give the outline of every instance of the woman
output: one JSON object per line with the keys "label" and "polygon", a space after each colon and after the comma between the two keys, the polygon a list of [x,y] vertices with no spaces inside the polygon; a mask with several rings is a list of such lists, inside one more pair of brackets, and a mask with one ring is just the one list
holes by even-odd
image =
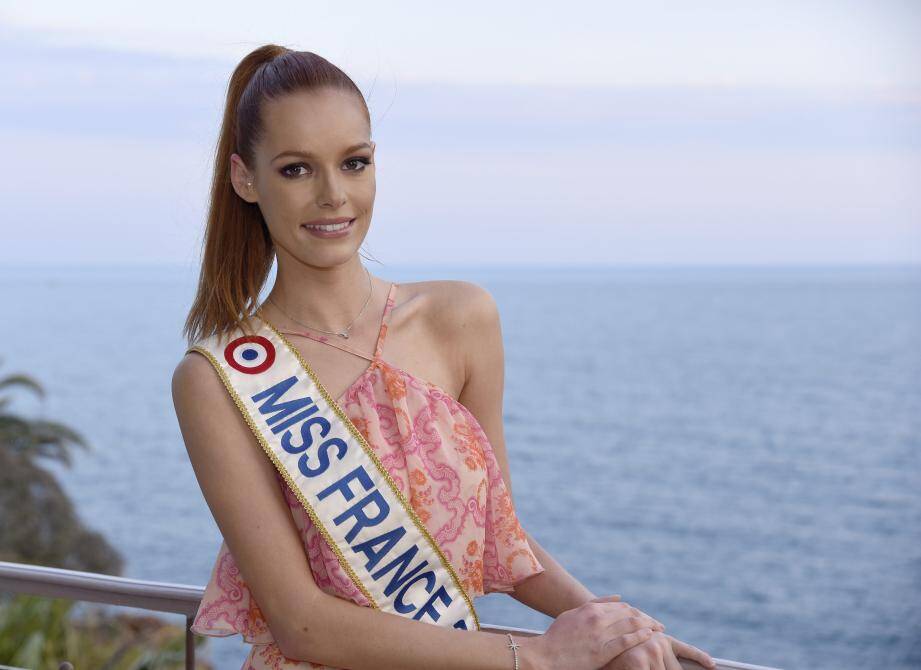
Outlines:
{"label": "woman", "polygon": [[[253,646],[243,668],[471,668],[680,670],[676,655],[713,667],[708,654],[666,635],[661,623],[612,596],[596,598],[521,528],[515,513],[502,427],[503,350],[497,306],[488,292],[469,282],[437,281],[395,284],[369,274],[357,254],[370,226],[376,187],[369,112],[361,92],[344,72],[317,55],[268,44],[245,56],[232,75],[217,153],[199,289],[184,329],[191,346],[173,375],[173,398],[191,463],[224,539],[192,629],[202,635],[242,634]],[[273,411],[292,410],[278,398],[308,368],[313,397],[326,399],[326,429],[347,428],[342,434],[362,448],[338,452],[366,459],[365,480],[374,473],[392,504],[379,498],[376,510],[392,509],[404,523],[396,528],[433,552],[431,580],[441,574],[448,591],[418,607],[404,602],[410,582],[396,580],[376,591],[357,572],[371,565],[332,536],[349,513],[363,532],[374,525],[365,508],[348,507],[357,487],[340,479],[317,497],[304,492],[321,451],[293,445],[291,433],[268,429],[274,417],[258,425],[253,416],[268,403]],[[501,591],[556,619],[543,635],[525,638],[480,631],[472,603],[475,596]],[[235,387],[275,364],[277,354],[299,372],[248,398]],[[278,277],[264,304],[255,304],[275,257]],[[337,519],[322,516],[320,499],[340,500]],[[458,606],[461,618],[441,616],[438,606]],[[299,467],[283,465],[286,454],[300,454]]]}

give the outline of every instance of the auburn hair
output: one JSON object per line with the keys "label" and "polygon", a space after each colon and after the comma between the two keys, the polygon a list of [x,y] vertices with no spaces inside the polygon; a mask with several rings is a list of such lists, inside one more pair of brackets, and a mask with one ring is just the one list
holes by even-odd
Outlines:
{"label": "auburn hair", "polygon": [[331,88],[353,92],[362,106],[370,128],[370,116],[364,96],[352,79],[338,67],[313,52],[294,50],[274,44],[266,44],[247,54],[234,69],[229,81],[223,117],[216,146],[208,212],[202,247],[201,265],[196,294],[182,330],[190,346],[199,339],[236,328],[252,333],[251,317],[258,305],[259,295],[271,269],[276,252],[258,204],[245,201],[234,191],[231,181],[231,155],[237,152],[249,167],[255,164],[254,148],[264,131],[262,113],[263,102],[292,92]]}

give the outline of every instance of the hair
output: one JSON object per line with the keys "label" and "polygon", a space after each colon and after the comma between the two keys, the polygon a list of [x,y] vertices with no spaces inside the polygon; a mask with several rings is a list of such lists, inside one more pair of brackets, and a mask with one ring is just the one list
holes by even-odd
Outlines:
{"label": "hair", "polygon": [[245,201],[234,190],[231,182],[230,157],[237,152],[249,167],[255,164],[255,147],[264,132],[262,112],[264,102],[293,92],[329,88],[353,92],[361,104],[370,127],[370,116],[364,96],[352,79],[338,67],[313,52],[292,50],[275,44],[266,44],[247,54],[236,67],[229,81],[223,117],[215,152],[215,159],[197,292],[182,330],[190,346],[199,339],[240,327],[252,333],[250,317],[257,307],[260,292],[272,267],[275,251],[268,229],[258,204]]}

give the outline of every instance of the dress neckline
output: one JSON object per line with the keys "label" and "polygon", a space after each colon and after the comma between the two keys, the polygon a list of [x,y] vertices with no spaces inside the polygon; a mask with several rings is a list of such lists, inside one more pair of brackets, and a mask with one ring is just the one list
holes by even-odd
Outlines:
{"label": "dress neckline", "polygon": [[339,349],[370,361],[381,359],[390,314],[395,302],[395,294],[397,285],[394,281],[390,286],[386,297],[379,324],[373,354],[369,355],[354,348],[346,343],[347,339],[336,335],[324,334],[318,334],[313,332],[300,330],[296,331],[278,331],[287,334],[292,334],[307,338]]}
{"label": "dress neckline", "polygon": [[339,404],[352,390],[356,386],[366,378],[376,367],[385,366],[394,371],[399,373],[432,389],[437,391],[445,396],[452,402],[462,407],[469,412],[469,410],[456,398],[442,387],[430,381],[415,375],[404,369],[391,364],[379,357],[367,367],[342,393],[335,401]]}
{"label": "dress neckline", "polygon": [[482,433],[487,443],[491,444],[489,437],[477,418],[469,408],[442,387],[430,381],[412,374],[404,369],[393,365],[381,359],[377,359],[365,369],[336,400],[336,404],[344,408],[342,402],[355,386],[359,385],[376,367],[385,366],[399,373],[412,380],[416,381],[441,394],[451,406],[461,409],[468,421]]}
{"label": "dress neckline", "polygon": [[338,348],[371,361],[371,362],[336,399],[336,403],[341,405],[346,396],[359,384],[367,378],[377,366],[385,366],[442,394],[454,404],[462,408],[476,421],[471,411],[442,387],[430,381],[412,374],[406,370],[391,364],[382,358],[382,351],[387,329],[390,314],[395,302],[394,298],[397,286],[397,282],[392,282],[388,292],[375,345],[375,353],[371,357],[350,347],[325,336],[319,336],[306,332],[292,332],[280,330],[270,321],[260,314],[255,315],[284,339],[287,346],[297,349],[284,335],[289,334],[294,334]]}

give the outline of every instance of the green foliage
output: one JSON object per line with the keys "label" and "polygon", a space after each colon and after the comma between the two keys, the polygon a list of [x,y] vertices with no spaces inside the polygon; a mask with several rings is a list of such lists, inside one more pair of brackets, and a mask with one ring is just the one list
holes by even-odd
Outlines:
{"label": "green foliage", "polygon": [[0,379],[0,560],[119,575],[123,567],[123,558],[100,534],[87,528],[77,517],[72,503],[53,475],[42,466],[43,461],[55,461],[69,467],[72,462],[70,451],[75,446],[89,450],[89,444],[78,432],[58,422],[23,417],[11,411],[11,398],[7,392],[18,388],[28,390],[44,399],[45,392],[40,383],[25,374],[13,374]]}
{"label": "green foliage", "polygon": [[[63,661],[69,661],[76,670],[178,670],[185,667],[185,632],[183,627],[169,624],[157,617],[122,614],[111,616],[104,613],[101,608],[90,608],[81,618],[73,615],[74,601],[21,595],[0,598],[0,664],[37,670],[56,670]],[[208,670],[213,666],[204,661],[198,661],[195,667]],[[203,638],[195,638],[197,646],[204,643]]]}
{"label": "green foliage", "polygon": [[[71,428],[61,423],[42,419],[25,419],[7,410],[12,400],[6,395],[0,395],[0,443],[6,452],[17,455],[34,463],[38,457],[58,461],[67,466],[71,465],[70,447],[75,446],[89,450],[89,445],[83,436]],[[43,399],[46,394],[41,384],[31,377],[23,374],[12,374],[0,379],[0,392],[19,387],[29,390]]]}

